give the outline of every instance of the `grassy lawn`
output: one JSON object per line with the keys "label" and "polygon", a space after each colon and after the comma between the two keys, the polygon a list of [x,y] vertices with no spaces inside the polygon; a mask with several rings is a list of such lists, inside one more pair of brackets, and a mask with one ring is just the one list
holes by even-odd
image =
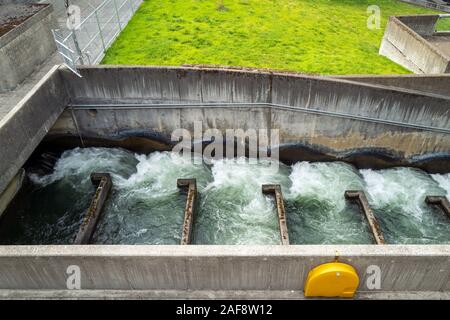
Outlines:
{"label": "grassy lawn", "polygon": [[[418,14],[433,13],[433,11],[392,0],[145,0],[131,21],[107,53],[102,63],[108,64],[159,65],[211,64],[265,68],[324,74],[385,74],[408,73],[406,69],[377,54],[388,18],[392,15]],[[377,4],[381,9],[381,30],[371,30],[367,28],[367,6]]]}

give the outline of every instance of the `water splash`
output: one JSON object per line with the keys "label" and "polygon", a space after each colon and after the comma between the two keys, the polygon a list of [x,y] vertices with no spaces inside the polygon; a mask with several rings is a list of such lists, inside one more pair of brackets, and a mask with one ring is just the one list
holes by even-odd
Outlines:
{"label": "water splash", "polygon": [[261,188],[262,184],[279,184],[286,185],[290,182],[287,177],[288,168],[281,164],[262,160],[255,164],[243,159],[226,159],[213,162],[212,171],[213,181],[202,191],[198,214],[194,229],[194,243],[209,244],[280,244],[279,227],[273,199],[262,194]]}
{"label": "water splash", "polygon": [[286,196],[286,204],[290,241],[294,244],[327,244],[338,243],[371,244],[372,240],[363,216],[356,206],[350,205],[344,197],[345,190],[365,190],[364,182],[356,169],[349,165],[341,162],[325,163],[317,163],[301,162],[294,165],[290,177],[292,181],[292,186]]}
{"label": "water splash", "polygon": [[384,170],[357,170],[350,165],[340,162],[318,163],[300,162],[290,167],[277,162],[262,161],[249,163],[246,159],[226,159],[213,162],[211,166],[196,163],[179,155],[166,152],[155,152],[147,156],[135,154],[119,148],[78,148],[64,152],[57,162],[53,173],[45,176],[31,175],[32,186],[9,211],[0,226],[0,244],[66,244],[72,242],[95,190],[89,178],[91,172],[109,172],[113,180],[113,189],[93,238],[93,244],[176,244],[180,242],[184,208],[186,197],[180,194],[176,184],[177,178],[196,178],[199,192],[199,203],[194,220],[193,242],[197,244],[280,244],[278,221],[273,197],[262,195],[261,184],[280,184],[284,195],[291,244],[318,244],[334,243],[365,244],[373,242],[363,215],[356,206],[351,205],[344,199],[344,192],[349,189],[365,191],[389,243],[450,243],[450,224],[442,212],[423,203],[426,195],[450,195],[450,174],[431,176],[419,170],[404,168]]}
{"label": "water splash", "polygon": [[[442,212],[425,204],[425,197],[428,195],[445,195],[446,193],[432,177],[421,170],[410,168],[396,168],[392,169],[382,170],[377,171],[371,170],[360,170],[367,184],[369,202],[375,213],[379,221],[388,243],[406,243],[415,244],[450,243],[450,223],[446,219]],[[435,175],[434,178],[439,180],[440,175]]]}

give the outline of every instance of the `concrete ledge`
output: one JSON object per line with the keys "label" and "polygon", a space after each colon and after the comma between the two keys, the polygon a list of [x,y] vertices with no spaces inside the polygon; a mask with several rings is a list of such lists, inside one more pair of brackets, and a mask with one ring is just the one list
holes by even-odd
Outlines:
{"label": "concrete ledge", "polygon": [[[268,299],[301,300],[306,299],[301,290],[292,290],[288,291],[276,290],[225,290],[221,291],[201,290],[95,290],[0,290],[0,299],[5,300],[12,299],[16,300],[27,299],[37,300],[44,299],[69,300],[99,299],[104,300],[114,300],[118,299],[123,300],[129,299],[138,300],[150,300],[154,299],[161,300],[206,300],[210,299],[231,300],[264,300]],[[446,292],[389,292],[371,291],[369,292],[357,292],[354,299],[367,300],[384,300],[388,299],[401,300],[411,299],[418,300],[450,300],[450,293]],[[316,299],[308,298],[308,300],[318,300]]]}
{"label": "concrete ledge", "polygon": [[442,74],[421,74],[399,75],[359,75],[337,76],[332,77],[336,78],[358,82],[377,84],[380,85],[398,89],[406,89],[418,91],[428,94],[430,93],[446,97],[450,97],[450,73],[446,73]]}

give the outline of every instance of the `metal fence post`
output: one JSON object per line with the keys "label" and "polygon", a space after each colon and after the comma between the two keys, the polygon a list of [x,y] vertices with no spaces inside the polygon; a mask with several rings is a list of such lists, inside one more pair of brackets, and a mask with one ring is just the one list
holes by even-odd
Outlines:
{"label": "metal fence post", "polygon": [[104,54],[105,52],[106,54],[106,48],[104,39],[102,31],[100,24],[99,17],[98,19],[97,8],[94,12],[96,19],[99,31],[99,33],[101,40]]}
{"label": "metal fence post", "polygon": [[83,66],[84,63],[83,54],[80,48],[78,40],[75,33],[76,31],[74,28],[71,33],[72,33],[72,38],[74,42],[74,44],[77,54],[79,56],[79,60]]}
{"label": "metal fence post", "polygon": [[119,29],[122,31],[122,28],[120,20],[120,16],[117,5],[116,0],[113,0],[114,6],[116,13],[117,16]]}
{"label": "metal fence post", "polygon": [[129,2],[131,10],[131,18],[133,16],[134,12],[134,7],[132,3],[132,0],[126,0]]}

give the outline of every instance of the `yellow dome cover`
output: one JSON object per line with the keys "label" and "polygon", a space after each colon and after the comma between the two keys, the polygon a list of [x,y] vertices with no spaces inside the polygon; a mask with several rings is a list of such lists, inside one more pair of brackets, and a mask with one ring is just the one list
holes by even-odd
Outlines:
{"label": "yellow dome cover", "polygon": [[310,271],[307,278],[304,291],[305,293],[305,297],[344,297],[349,298],[353,297],[356,290],[359,284],[359,278],[355,269],[350,265],[339,262],[332,262],[319,265]]}

